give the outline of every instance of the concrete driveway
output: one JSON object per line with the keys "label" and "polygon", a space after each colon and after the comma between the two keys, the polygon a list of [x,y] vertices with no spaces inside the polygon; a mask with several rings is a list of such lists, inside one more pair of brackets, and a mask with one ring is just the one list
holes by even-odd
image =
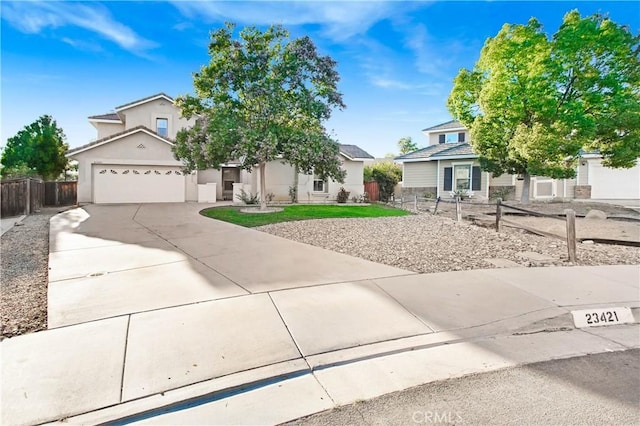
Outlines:
{"label": "concrete driveway", "polygon": [[207,205],[191,203],[174,204],[110,205],[90,205],[64,212],[51,220],[49,272],[49,328],[53,328],[121,315],[269,291],[349,281],[406,275],[410,272],[276,237],[268,234],[207,218],[197,213]]}
{"label": "concrete driveway", "polygon": [[[638,335],[640,270],[634,265],[589,267],[493,269],[419,275],[198,216],[201,204],[89,206],[65,212],[52,219],[50,237],[49,330],[0,341],[0,424],[39,424],[63,419],[70,424],[102,424],[120,420],[157,424],[276,424],[312,413],[431,381],[549,359],[639,347]],[[590,330],[575,329],[570,316],[573,308],[633,307],[633,323]]]}

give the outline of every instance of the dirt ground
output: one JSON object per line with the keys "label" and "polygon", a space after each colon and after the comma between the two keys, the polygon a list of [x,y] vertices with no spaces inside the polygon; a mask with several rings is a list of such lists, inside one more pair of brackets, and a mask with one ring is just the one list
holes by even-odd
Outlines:
{"label": "dirt ground", "polygon": [[[591,202],[532,202],[527,205],[511,201],[506,204],[549,215],[558,215],[558,219],[532,216],[507,208],[503,208],[503,217],[506,221],[532,228],[564,238],[566,237],[566,222],[564,216],[565,209],[573,209],[576,213],[576,235],[578,239],[604,239],[640,242],[640,211],[633,209],[611,204]],[[495,204],[477,203],[461,203],[462,218],[470,220],[486,214],[485,221],[479,220],[476,222],[485,226],[491,226],[495,216],[496,208]],[[449,203],[439,203],[437,213],[440,216],[455,218],[455,204]],[[606,214],[607,219],[586,219],[585,216],[592,210],[599,210]],[[435,203],[419,203],[418,207],[420,211],[433,211]]]}

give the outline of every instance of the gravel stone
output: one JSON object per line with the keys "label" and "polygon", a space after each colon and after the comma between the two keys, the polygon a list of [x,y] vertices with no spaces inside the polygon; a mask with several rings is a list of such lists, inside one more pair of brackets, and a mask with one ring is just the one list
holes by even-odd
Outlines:
{"label": "gravel stone", "polygon": [[[495,230],[428,214],[417,214],[400,217],[341,219],[324,219],[279,223],[255,228],[262,231],[289,239],[376,262],[420,273],[428,273],[476,269],[495,268],[487,259],[499,258],[507,259],[525,267],[542,266],[569,266],[566,241],[533,235],[521,230],[506,227],[499,234]],[[578,265],[640,264],[640,248],[598,244],[582,245],[578,245]],[[543,255],[536,259],[522,255],[523,252],[533,252]]]}
{"label": "gravel stone", "polygon": [[49,233],[49,219],[58,212],[60,208],[44,208],[40,212],[26,217],[22,222],[22,226],[15,226],[1,237],[1,271],[2,275],[0,281],[0,340],[10,337],[46,329],[47,325],[47,297],[48,275]]}

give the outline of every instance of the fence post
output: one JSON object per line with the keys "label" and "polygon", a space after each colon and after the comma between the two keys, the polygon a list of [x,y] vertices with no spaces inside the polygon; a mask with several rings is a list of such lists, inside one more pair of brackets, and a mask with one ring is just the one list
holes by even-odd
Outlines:
{"label": "fence post", "polygon": [[456,201],[456,218],[459,223],[461,220],[461,209],[460,200],[460,196],[456,195],[455,199]]}
{"label": "fence post", "polygon": [[569,262],[575,263],[577,259],[576,252],[576,241],[575,218],[575,211],[571,209],[564,210],[566,217],[567,241],[568,252]]}
{"label": "fence post", "polygon": [[417,194],[414,194],[414,208],[417,213],[418,210],[418,199]]}
{"label": "fence post", "polygon": [[500,224],[502,213],[502,199],[498,197],[496,204],[496,231],[499,232],[501,231],[501,222]]}
{"label": "fence post", "polygon": [[436,200],[435,209],[434,207],[433,215],[436,215],[438,207],[438,205],[440,201],[440,197],[438,196]]}
{"label": "fence post", "polygon": [[26,194],[25,201],[26,204],[25,209],[25,214],[28,215],[31,213],[31,196],[32,198],[31,191],[31,182],[30,178],[27,178],[23,181],[26,186],[26,191],[25,189]]}

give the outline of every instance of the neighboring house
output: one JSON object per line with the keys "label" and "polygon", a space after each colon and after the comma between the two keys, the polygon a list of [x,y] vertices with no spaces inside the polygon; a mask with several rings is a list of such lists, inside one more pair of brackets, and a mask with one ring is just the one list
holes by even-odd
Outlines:
{"label": "neighboring house", "polygon": [[[179,130],[193,125],[194,121],[183,119],[171,96],[161,93],[117,107],[113,113],[91,116],[88,121],[96,128],[98,137],[95,141],[68,151],[66,156],[78,161],[78,203],[132,203],[202,201],[211,202],[224,199],[237,201],[236,195],[242,190],[256,194],[259,187],[259,173],[241,170],[238,164],[231,162],[218,168],[184,174],[183,163],[175,158],[172,151],[173,142]],[[324,181],[313,175],[298,174],[298,199],[303,202],[334,200],[342,186],[354,196],[364,193],[363,178],[363,162],[373,157],[355,145],[340,145],[340,158],[347,175],[345,183],[341,184],[331,181]],[[293,167],[280,161],[267,163],[266,174],[267,193],[274,194],[274,200],[289,200],[289,191],[295,181]]]}
{"label": "neighboring house", "polygon": [[[519,199],[522,192],[523,182],[518,176],[506,174],[497,177],[482,170],[469,142],[469,132],[460,122],[454,120],[422,130],[429,140],[429,146],[398,157],[395,160],[403,165],[403,193],[423,195],[427,194],[448,198],[454,190],[471,191],[474,198],[483,199],[499,196]],[[531,179],[530,197],[534,199],[572,198],[615,199],[640,199],[640,164],[631,169],[614,169],[603,167],[601,163],[601,157],[596,154],[583,154],[577,168],[575,179],[556,179],[536,176]]]}

